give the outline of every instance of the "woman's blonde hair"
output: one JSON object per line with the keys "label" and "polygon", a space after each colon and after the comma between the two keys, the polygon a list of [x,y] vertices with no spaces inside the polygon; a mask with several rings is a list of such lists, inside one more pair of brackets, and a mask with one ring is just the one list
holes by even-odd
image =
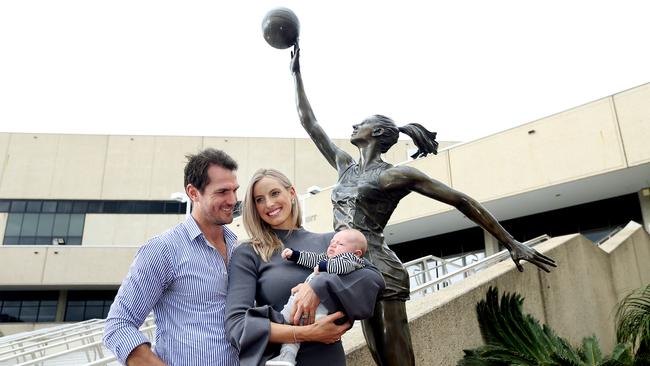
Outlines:
{"label": "woman's blonde hair", "polygon": [[[249,184],[243,204],[243,221],[244,227],[250,238],[250,243],[257,254],[261,257],[263,261],[268,262],[274,252],[284,249],[282,241],[277,236],[269,224],[262,220],[256,208],[254,193],[254,188],[257,183],[264,178],[270,178],[274,179],[282,185],[288,192],[292,187],[291,181],[282,173],[274,169],[259,169],[254,174]],[[297,198],[292,200],[291,213],[292,214],[293,228],[300,228],[302,224],[302,217],[301,208]]]}

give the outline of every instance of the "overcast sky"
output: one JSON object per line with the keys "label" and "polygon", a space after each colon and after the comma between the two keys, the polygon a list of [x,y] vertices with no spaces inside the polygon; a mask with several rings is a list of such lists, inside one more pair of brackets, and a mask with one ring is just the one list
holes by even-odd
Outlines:
{"label": "overcast sky", "polygon": [[494,133],[650,82],[650,3],[646,1],[378,1],[221,1],[59,0],[35,1],[5,0],[0,2],[0,132],[15,132],[292,137],[306,137],[299,124],[294,103],[293,80],[289,71],[290,51],[271,48],[262,37],[261,22],[266,12],[277,5],[292,8],[301,20],[301,62],[306,89],[317,118],[331,137],[349,137],[351,125],[376,112],[390,116],[400,125],[416,121],[437,132],[440,140],[466,141]]}

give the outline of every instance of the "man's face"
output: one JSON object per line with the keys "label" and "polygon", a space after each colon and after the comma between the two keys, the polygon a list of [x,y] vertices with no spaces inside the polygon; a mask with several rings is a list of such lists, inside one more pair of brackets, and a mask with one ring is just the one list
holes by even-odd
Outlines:
{"label": "man's face", "polygon": [[192,216],[200,223],[211,225],[222,225],[231,223],[233,220],[233,211],[237,202],[237,190],[239,187],[235,172],[216,165],[212,165],[208,168],[209,184],[205,186],[202,193],[197,189],[190,185],[188,189],[188,193],[194,205]]}

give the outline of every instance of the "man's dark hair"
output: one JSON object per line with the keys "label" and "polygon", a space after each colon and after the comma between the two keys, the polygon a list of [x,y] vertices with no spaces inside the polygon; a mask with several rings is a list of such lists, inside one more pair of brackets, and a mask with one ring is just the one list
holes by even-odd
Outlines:
{"label": "man's dark hair", "polygon": [[215,165],[234,172],[238,167],[236,161],[223,151],[212,148],[207,148],[194,155],[190,154],[186,155],[187,160],[188,160],[184,170],[184,187],[190,184],[199,190],[199,192],[203,193],[205,188],[210,182],[208,174],[208,170],[211,165]]}

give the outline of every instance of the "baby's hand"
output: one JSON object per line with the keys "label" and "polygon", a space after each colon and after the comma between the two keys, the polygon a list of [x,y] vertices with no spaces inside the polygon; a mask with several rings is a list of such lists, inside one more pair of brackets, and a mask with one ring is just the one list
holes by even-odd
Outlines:
{"label": "baby's hand", "polygon": [[282,258],[287,259],[293,254],[293,251],[289,248],[285,248],[281,253]]}
{"label": "baby's hand", "polygon": [[314,274],[319,274],[319,267],[318,265],[314,267]]}

